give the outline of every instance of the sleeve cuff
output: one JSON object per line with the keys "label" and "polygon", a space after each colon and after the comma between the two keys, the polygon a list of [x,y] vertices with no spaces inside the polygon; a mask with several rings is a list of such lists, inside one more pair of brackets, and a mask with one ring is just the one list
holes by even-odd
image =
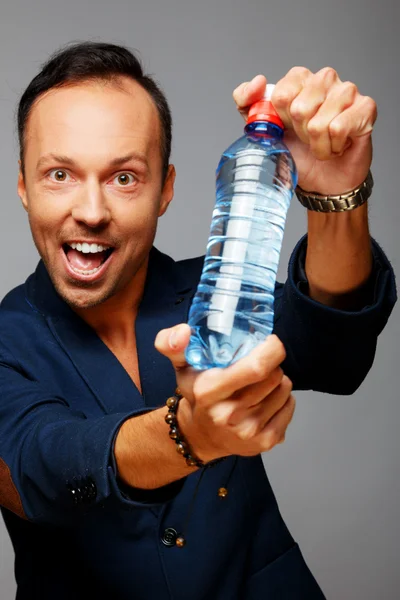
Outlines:
{"label": "sleeve cuff", "polygon": [[126,504],[127,502],[129,506],[133,505],[138,506],[145,506],[146,508],[159,506],[171,501],[178,495],[182,488],[185,480],[184,478],[171,483],[156,489],[150,490],[145,489],[133,488],[125,484],[117,478],[116,480],[118,488],[117,492]]}
{"label": "sleeve cuff", "polygon": [[283,364],[284,371],[293,381],[294,389],[303,390],[309,389],[333,394],[346,395],[354,393],[366,376],[373,363],[376,347],[377,339],[388,321],[397,298],[394,272],[386,256],[376,242],[372,240],[375,264],[374,273],[368,283],[371,287],[370,298],[359,310],[345,310],[328,306],[316,301],[309,296],[304,288],[307,284],[304,271],[304,260],[307,237],[305,236],[298,243],[289,261],[288,277],[284,285],[278,287],[275,299],[276,310],[274,331],[285,345],[287,356]]}
{"label": "sleeve cuff", "polygon": [[[158,488],[149,490],[131,487],[123,482],[118,476],[117,467],[114,454],[114,446],[117,433],[123,422],[122,420],[114,433],[114,437],[110,453],[110,457],[108,469],[108,476],[111,488],[113,493],[122,506],[128,509],[135,507],[140,508],[146,508],[157,507],[173,500],[180,492],[185,482],[185,478],[180,479]],[[153,409],[146,408],[128,417],[136,416],[146,413]]]}
{"label": "sleeve cuff", "polygon": [[323,310],[344,315],[348,313],[352,315],[359,313],[361,314],[369,311],[380,310],[384,307],[389,311],[389,315],[397,299],[395,279],[392,267],[387,257],[375,240],[371,238],[372,251],[373,255],[373,269],[368,281],[364,284],[360,290],[360,297],[362,301],[359,305],[356,310],[337,309],[322,304],[312,299],[309,295],[309,290],[308,281],[305,270],[305,261],[308,235],[304,235],[299,241],[294,250],[290,259],[288,273],[288,282],[299,299],[306,303],[308,303],[314,307],[319,306]]}

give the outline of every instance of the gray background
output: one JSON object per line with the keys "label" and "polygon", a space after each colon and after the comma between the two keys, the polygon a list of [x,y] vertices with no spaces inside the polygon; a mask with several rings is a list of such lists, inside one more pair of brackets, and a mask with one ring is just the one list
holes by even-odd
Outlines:
{"label": "gray background", "polygon": [[[25,215],[16,196],[17,148],[13,117],[19,95],[51,52],[68,41],[90,39],[125,44],[140,51],[146,70],[155,75],[169,98],[174,118],[173,160],[178,171],[175,200],[160,223],[155,245],[177,259],[204,253],[214,201],[214,172],[221,152],[242,132],[242,124],[230,95],[236,85],[261,71],[274,83],[294,65],[304,65],[314,71],[328,65],[335,68],[343,80],[352,80],[378,103],[379,117],[375,128],[373,173],[376,185],[370,205],[371,232],[385,250],[397,273],[400,257],[397,235],[399,225],[398,170],[398,123],[399,99],[398,40],[399,10],[397,0],[364,1],[360,0],[282,0],[272,3],[261,0],[150,0],[76,1],[43,0],[2,2],[0,10],[0,121],[1,206],[0,219],[0,297],[25,278],[38,262]],[[399,321],[397,305],[389,324],[380,337],[375,363],[362,387],[350,398],[312,393],[297,393],[297,410],[285,443],[263,457],[286,522],[300,545],[308,563],[330,600],[394,600],[400,597],[398,508],[400,504],[399,470],[398,466],[400,409],[397,386]],[[294,199],[289,212],[279,276],[283,280],[291,248],[306,228],[305,212]],[[0,523],[0,600],[14,598],[13,553],[6,533]]]}

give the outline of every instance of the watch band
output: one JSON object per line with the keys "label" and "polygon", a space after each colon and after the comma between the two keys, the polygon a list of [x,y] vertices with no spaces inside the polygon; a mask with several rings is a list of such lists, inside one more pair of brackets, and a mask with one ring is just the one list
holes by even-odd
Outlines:
{"label": "watch band", "polygon": [[374,183],[371,171],[369,171],[367,176],[362,184],[350,191],[339,195],[321,195],[315,192],[308,192],[297,186],[296,189],[296,195],[301,204],[309,210],[328,213],[333,212],[341,212],[353,210],[366,202],[371,194]]}

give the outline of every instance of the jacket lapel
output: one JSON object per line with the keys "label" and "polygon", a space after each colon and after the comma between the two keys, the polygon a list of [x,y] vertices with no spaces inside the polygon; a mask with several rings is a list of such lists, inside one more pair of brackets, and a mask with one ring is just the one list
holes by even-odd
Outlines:
{"label": "jacket lapel", "polygon": [[128,374],[114,355],[97,335],[83,320],[77,317],[68,319],[47,317],[48,324],[53,334],[69,358],[96,398],[105,413],[125,412],[143,408],[144,403],[141,395]]}
{"label": "jacket lapel", "polygon": [[154,340],[160,330],[186,321],[191,299],[195,290],[196,278],[194,285],[188,285],[187,277],[183,276],[174,260],[153,247],[150,253],[149,264],[144,293],[136,321],[136,337],[142,393],[140,393],[119,361],[98,336],[57,294],[42,261],[27,283],[27,298],[44,316],[54,336],[92,392],[105,413],[116,412],[161,406],[176,387],[175,373],[170,361],[159,353],[154,347]]}
{"label": "jacket lapel", "polygon": [[145,405],[156,408],[164,404],[168,396],[174,393],[176,382],[175,372],[170,361],[155,349],[154,342],[159,331],[187,321],[188,312],[197,282],[195,272],[188,273],[181,269],[173,259],[154,249],[146,283],[145,291],[136,322],[136,334],[140,376]]}

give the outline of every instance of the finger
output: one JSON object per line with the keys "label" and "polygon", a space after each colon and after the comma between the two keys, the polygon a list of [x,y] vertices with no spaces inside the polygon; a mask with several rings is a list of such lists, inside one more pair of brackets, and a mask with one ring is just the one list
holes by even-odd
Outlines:
{"label": "finger", "polygon": [[189,342],[191,330],[188,324],[180,324],[179,325],[166,329],[162,330],[157,334],[154,345],[157,350],[171,361],[175,369],[178,370],[188,366],[185,356],[185,349]]}
{"label": "finger", "polygon": [[296,403],[294,396],[291,394],[287,401],[283,406],[270,420],[264,427],[257,437],[256,439],[259,445],[262,449],[261,452],[271,450],[276,445],[283,442],[285,439],[285,434],[294,414]]}
{"label": "finger", "polygon": [[202,398],[203,405],[206,407],[215,404],[215,399],[222,400],[227,399],[240,389],[250,385],[264,380],[282,363],[286,356],[286,352],[282,343],[276,335],[272,334],[267,337],[265,341],[255,348],[246,356],[229,366],[223,369],[217,368],[206,371],[196,382],[195,395]]}
{"label": "finger", "polygon": [[258,435],[263,430],[265,426],[281,409],[286,403],[291,394],[292,388],[292,383],[288,377],[284,376],[280,385],[256,407],[247,411],[250,415],[248,416],[234,428],[240,438],[244,440],[248,440]]}
{"label": "finger", "polygon": [[313,75],[311,71],[303,67],[293,67],[282,79],[278,81],[273,92],[271,100],[273,104],[284,124],[285,128],[292,129],[293,125],[292,117],[290,113],[290,108],[295,98],[297,97],[304,87],[309,78]]}
{"label": "finger", "polygon": [[331,89],[338,84],[339,79],[336,72],[330,68],[324,68],[317,73],[310,76],[305,83],[303,88],[293,101],[290,107],[290,113],[292,120],[294,129],[298,137],[305,143],[309,143],[310,133],[309,135],[308,124],[312,120],[324,104]]}
{"label": "finger", "polygon": [[371,134],[377,117],[377,107],[375,102],[371,97],[359,95],[351,106],[335,117],[329,124],[329,132],[331,139],[332,151],[337,154],[341,154],[351,140]]}
{"label": "finger", "polygon": [[283,371],[279,366],[271,372],[268,378],[260,382],[246,387],[233,395],[231,399],[223,402],[219,402],[209,410],[215,424],[222,425],[227,424],[232,425],[236,425],[244,420],[249,414],[249,409],[254,409],[280,385],[284,376]]}
{"label": "finger", "polygon": [[334,153],[332,146],[332,138],[330,128],[330,123],[344,111],[353,104],[358,94],[357,86],[350,82],[341,82],[329,90],[326,98],[316,114],[311,118],[307,124],[307,130],[309,137],[310,148],[314,156],[320,160],[327,160],[331,158]]}
{"label": "finger", "polygon": [[249,82],[245,82],[238,86],[233,92],[233,98],[236,104],[237,108],[244,118],[247,118],[248,108],[254,103],[263,98],[267,82],[265,76],[260,74],[256,76]]}
{"label": "finger", "polygon": [[199,376],[199,372],[188,365],[185,356],[185,351],[190,339],[190,327],[186,324],[180,324],[171,328],[160,331],[156,337],[155,344],[156,349],[170,360],[175,370],[177,383],[181,394],[193,403],[192,392],[195,380]]}

